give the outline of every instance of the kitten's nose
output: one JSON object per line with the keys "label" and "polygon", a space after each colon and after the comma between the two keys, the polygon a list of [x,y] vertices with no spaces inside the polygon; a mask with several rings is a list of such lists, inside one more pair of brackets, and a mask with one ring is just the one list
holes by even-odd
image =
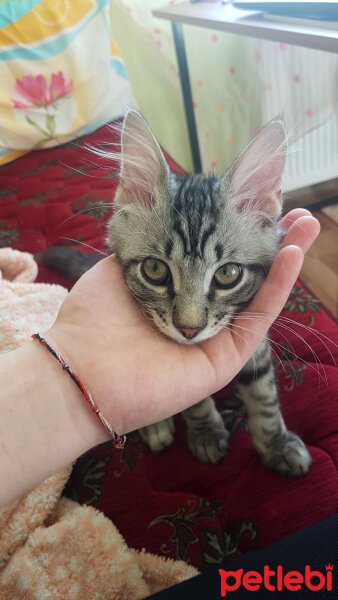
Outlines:
{"label": "kitten's nose", "polygon": [[202,328],[179,328],[179,330],[186,339],[193,339],[201,329]]}

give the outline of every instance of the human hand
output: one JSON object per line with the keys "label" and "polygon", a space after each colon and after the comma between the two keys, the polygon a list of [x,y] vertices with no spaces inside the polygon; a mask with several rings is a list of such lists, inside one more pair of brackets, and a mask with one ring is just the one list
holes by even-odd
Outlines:
{"label": "human hand", "polygon": [[[231,328],[198,345],[188,346],[180,345],[164,337],[155,330],[143,315],[142,309],[126,288],[119,266],[114,256],[104,259],[84,275],[73,288],[63,304],[55,324],[45,336],[63,355],[91,392],[100,409],[119,434],[159,421],[184,409],[220,389],[234,378],[259,345],[262,339],[282,308],[299,273],[305,253],[319,233],[319,224],[306,209],[295,209],[282,219],[279,226],[286,231],[282,249],[278,255],[264,284],[246,309],[245,320],[239,316],[233,324],[244,328],[239,338]],[[266,318],[254,318],[257,313],[265,314]]]}

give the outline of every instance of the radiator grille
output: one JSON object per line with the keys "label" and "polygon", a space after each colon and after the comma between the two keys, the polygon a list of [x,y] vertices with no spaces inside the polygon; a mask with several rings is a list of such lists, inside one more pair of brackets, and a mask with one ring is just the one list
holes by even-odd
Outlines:
{"label": "radiator grille", "polygon": [[262,123],[265,123],[279,115],[284,115],[289,131],[294,134],[295,144],[291,145],[288,157],[284,190],[289,191],[338,177],[338,59],[336,54],[256,39],[255,45],[260,57],[257,62],[258,74],[261,87],[261,99]]}
{"label": "radiator grille", "polygon": [[286,192],[332,179],[338,177],[338,109],[332,117],[322,125],[301,137],[296,144],[291,145],[287,160],[286,169],[283,188]]}

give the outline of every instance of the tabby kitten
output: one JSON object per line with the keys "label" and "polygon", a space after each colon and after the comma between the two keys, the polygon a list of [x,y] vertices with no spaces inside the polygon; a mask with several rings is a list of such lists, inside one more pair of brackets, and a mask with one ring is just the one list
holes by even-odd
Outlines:
{"label": "tabby kitten", "polygon": [[[122,156],[120,182],[115,199],[115,212],[109,224],[108,244],[111,250],[116,253],[128,288],[144,308],[160,332],[179,343],[189,345],[198,343],[211,337],[230,324],[234,316],[248,304],[263,282],[280,248],[283,232],[277,228],[282,206],[281,189],[287,146],[285,129],[281,121],[272,121],[249,143],[230,169],[221,176],[179,175],[170,171],[156,139],[140,114],[131,109],[126,115],[121,134]],[[309,469],[311,458],[302,440],[286,428],[280,409],[268,339],[264,339],[258,349],[237,376],[237,386],[247,412],[248,425],[254,445],[263,463],[278,474],[296,477],[305,474]],[[226,455],[229,435],[211,397],[207,397],[182,413],[187,426],[187,443],[193,455],[200,463],[216,463]],[[171,444],[174,437],[174,420],[170,418],[139,430],[141,435],[152,450],[159,451]],[[65,264],[65,249],[49,249],[43,259],[45,265],[57,267],[57,262]],[[82,259],[67,260],[67,276],[76,267],[80,274],[87,268]]]}
{"label": "tabby kitten", "polygon": [[[228,171],[222,177],[197,175],[185,176],[170,172],[158,143],[144,120],[136,111],[130,110],[125,117],[122,133],[122,156],[121,179],[115,199],[115,213],[109,225],[109,247],[116,253],[128,288],[144,307],[158,329],[165,335],[182,344],[194,344],[213,336],[231,322],[233,316],[250,301],[264,280],[280,247],[283,232],[277,228],[281,210],[281,187],[287,147],[285,128],[280,121],[272,121],[248,145]],[[238,390],[246,408],[249,428],[255,448],[266,466],[283,475],[295,477],[308,472],[311,458],[302,440],[295,434],[287,430],[280,411],[269,343],[266,338],[237,377]],[[187,442],[192,453],[201,463],[216,463],[226,455],[229,435],[211,397],[207,397],[182,413],[187,426]],[[171,444],[174,436],[174,420],[170,418],[140,430],[140,435],[153,451],[159,451]]]}

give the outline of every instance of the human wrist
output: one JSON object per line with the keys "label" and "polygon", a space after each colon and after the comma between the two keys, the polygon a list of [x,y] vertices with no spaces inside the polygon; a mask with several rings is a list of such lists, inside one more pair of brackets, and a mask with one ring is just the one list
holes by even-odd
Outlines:
{"label": "human wrist", "polygon": [[81,393],[53,357],[48,354],[37,342],[32,341],[0,357],[0,379],[2,384],[0,391],[0,442],[3,450],[0,456],[0,480],[6,482],[0,493],[0,506],[23,493],[73,461],[92,447],[107,439],[105,433],[96,421],[95,417],[84,403]]}
{"label": "human wrist", "polygon": [[55,376],[57,375],[59,384],[62,391],[63,401],[67,407],[68,424],[74,428],[79,434],[79,436],[86,445],[89,444],[89,448],[110,439],[111,438],[98,419],[93,408],[89,403],[80,387],[84,387],[89,396],[92,396],[92,390],[86,377],[87,369],[87,365],[84,359],[87,353],[85,348],[81,347],[72,328],[69,329],[54,325],[50,330],[43,335],[48,346],[65,362],[66,368],[61,364],[57,358],[40,343],[41,348],[49,361],[53,361],[53,366],[56,371]]}

